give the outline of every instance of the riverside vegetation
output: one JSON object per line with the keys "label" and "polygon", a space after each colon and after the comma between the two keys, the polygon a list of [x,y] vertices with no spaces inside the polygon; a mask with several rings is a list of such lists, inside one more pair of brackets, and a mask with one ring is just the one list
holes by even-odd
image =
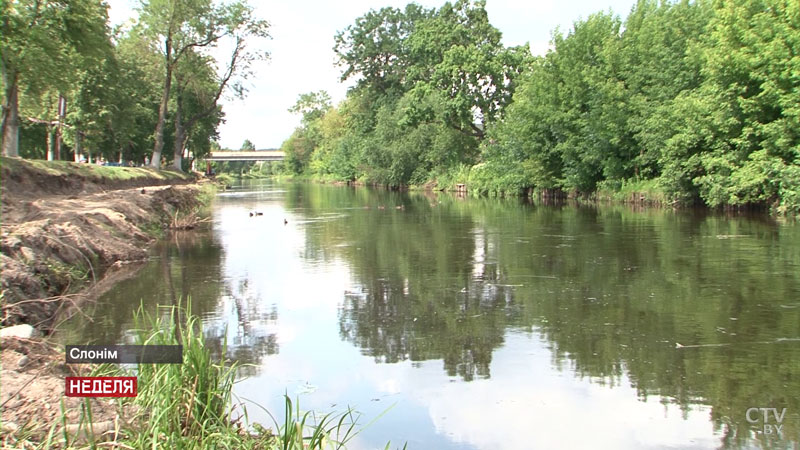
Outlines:
{"label": "riverside vegetation", "polygon": [[225,360],[214,361],[204,341],[200,323],[190,310],[175,306],[160,307],[153,316],[141,308],[136,312],[137,344],[183,345],[183,364],[141,364],[133,371],[114,365],[101,365],[94,368],[92,376],[137,376],[139,389],[137,397],[116,400],[117,410],[129,412],[128,416],[119,417],[111,430],[100,432],[93,418],[91,402],[82,404],[78,424],[68,424],[62,401],[62,421],[43,431],[24,427],[3,437],[4,444],[13,448],[172,448],[177,449],[218,448],[271,449],[292,450],[341,448],[358,433],[356,427],[359,416],[351,410],[337,414],[331,413],[318,416],[310,412],[302,412],[299,405],[286,396],[283,426],[274,418],[274,428],[268,429],[259,424],[249,424],[245,403],[234,399],[232,391],[238,366]]}
{"label": "riverside vegetation", "polygon": [[356,80],[346,99],[334,107],[325,91],[303,94],[291,110],[302,115],[302,124],[284,144],[286,171],[320,179],[381,184],[390,186],[423,185],[449,188],[465,182],[474,193],[515,194],[537,191],[545,196],[594,195],[677,204],[702,204],[712,207],[769,206],[778,214],[800,213],[800,59],[800,3],[788,0],[638,1],[624,20],[603,11],[577,21],[567,33],[554,30],[550,49],[545,56],[532,56],[527,46],[504,47],[500,32],[489,23],[484,1],[459,0],[431,10],[412,3],[402,9],[388,7],[368,12],[335,36],[335,50],[344,80]]}
{"label": "riverside vegetation", "polygon": [[[242,83],[251,75],[251,64],[268,58],[268,53],[257,49],[257,42],[268,37],[269,23],[257,17],[247,1],[216,2],[209,0],[141,1],[137,19],[112,29],[108,26],[108,4],[102,0],[73,0],[66,5],[60,1],[23,0],[2,3],[2,22],[0,26],[2,57],[2,155],[13,157],[60,159],[65,155],[77,162],[82,155],[113,161],[149,162],[154,168],[160,168],[163,160],[179,171],[188,169],[189,163],[182,156],[190,148],[194,159],[208,153],[224,115],[218,102],[223,95],[241,98],[247,93]],[[225,54],[218,65],[214,57]],[[66,112],[60,106],[65,100]]]}
{"label": "riverside vegetation", "polygon": [[[63,375],[76,375],[74,368],[63,366],[63,354],[55,349],[50,339],[18,340],[14,338],[3,338],[3,427],[0,438],[5,448],[95,448],[111,444],[121,448],[165,447],[170,448],[338,448],[356,433],[357,414],[353,412],[319,415],[303,412],[287,397],[282,425],[275,424],[270,431],[258,425],[248,426],[246,409],[233,409],[232,387],[239,368],[222,361],[214,362],[197,320],[189,311],[156,307],[152,317],[142,309],[137,314],[140,343],[184,344],[185,360],[183,365],[142,365],[137,369],[140,391],[137,398],[108,405],[95,400],[82,402],[63,398]],[[50,162],[0,158],[2,172],[3,220],[2,252],[3,268],[1,303],[4,324],[29,323],[46,333],[58,327],[59,320],[80,310],[87,292],[80,290],[89,285],[94,295],[132,273],[125,265],[148,257],[147,245],[170,229],[187,229],[204,220],[205,208],[215,191],[210,183],[181,186],[194,180],[186,174],[142,168],[104,167],[58,161]],[[128,375],[124,368],[106,366],[95,369],[94,376]]]}
{"label": "riverside vegetation", "polygon": [[[476,193],[593,196],[719,207],[771,207],[776,214],[800,213],[800,105],[798,69],[800,6],[793,0],[639,0],[624,19],[602,11],[575,22],[569,31],[554,30],[550,49],[544,56],[533,56],[528,46],[504,46],[500,31],[490,24],[484,1],[457,0],[432,9],[411,3],[404,8],[387,7],[369,11],[336,35],[334,49],[344,80],[356,83],[344,101],[334,106],[326,92],[304,93],[290,110],[302,116],[301,126],[281,145],[287,156],[282,172],[324,180],[447,188],[463,183]],[[218,101],[222,94],[244,96],[243,81],[250,77],[252,64],[269,56],[252,45],[268,36],[269,25],[243,0],[219,5],[211,0],[143,1],[138,22],[109,30],[106,5],[100,0],[76,0],[63,9],[58,1],[3,2],[2,45],[3,63],[2,154],[40,159],[57,151],[77,157],[86,154],[161,166],[162,159],[179,170],[189,167],[182,156],[188,147],[199,160],[212,148],[224,115]],[[231,51],[216,72],[213,54],[222,49]],[[249,176],[271,174],[278,168],[262,164]],[[59,99],[69,102],[65,117],[59,118]]]}

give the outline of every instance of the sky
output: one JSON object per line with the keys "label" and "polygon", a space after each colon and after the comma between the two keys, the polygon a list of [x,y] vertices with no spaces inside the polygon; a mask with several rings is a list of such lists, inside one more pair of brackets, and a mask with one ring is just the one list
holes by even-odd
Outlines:
{"label": "sky", "polygon": [[[336,103],[343,100],[351,83],[340,83],[341,69],[335,66],[334,35],[371,9],[379,9],[385,6],[404,7],[410,0],[348,0],[340,2],[327,0],[250,0],[256,11],[256,16],[271,23],[271,39],[261,43],[262,48],[270,52],[270,59],[254,66],[254,75],[245,82],[249,92],[244,99],[222,98],[225,123],[220,126],[220,143],[223,148],[239,149],[246,138],[259,149],[278,148],[300,123],[300,117],[287,112],[301,94],[325,89]],[[504,45],[511,46],[529,43],[533,54],[544,54],[548,49],[552,31],[558,27],[566,33],[575,21],[598,11],[611,11],[624,19],[636,0],[487,0],[486,5],[490,23],[502,32]],[[118,25],[136,17],[137,0],[108,0],[111,26]],[[418,0],[419,4],[426,7],[440,7],[445,0]]]}

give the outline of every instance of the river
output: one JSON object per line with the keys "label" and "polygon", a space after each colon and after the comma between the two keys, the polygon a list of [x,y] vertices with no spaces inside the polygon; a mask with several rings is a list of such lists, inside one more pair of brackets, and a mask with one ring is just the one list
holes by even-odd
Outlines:
{"label": "river", "polygon": [[282,418],[285,392],[305,410],[340,413],[349,407],[361,414],[361,430],[347,448],[400,448],[407,442],[409,449],[654,448],[796,448],[800,443],[800,225],[764,217],[655,209],[637,211],[621,206],[538,205],[518,199],[460,198],[450,195],[253,180],[236,185],[215,199],[209,230],[173,234],[155,247],[152,259],[132,278],[121,282],[86,309],[93,322],[77,317],[66,325],[65,339],[74,344],[125,342],[131,334],[133,311],[142,303],[149,310],[190,297],[192,312],[202,318],[207,343],[217,355],[226,339],[230,357],[243,364],[235,392],[248,406],[249,418],[270,426],[273,419],[251,401]]}

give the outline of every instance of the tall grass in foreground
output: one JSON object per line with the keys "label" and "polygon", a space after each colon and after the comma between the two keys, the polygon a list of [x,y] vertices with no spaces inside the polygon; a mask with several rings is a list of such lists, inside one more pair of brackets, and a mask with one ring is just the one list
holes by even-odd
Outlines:
{"label": "tall grass in foreground", "polygon": [[[128,445],[138,448],[194,448],[313,449],[342,448],[347,441],[355,435],[356,417],[352,411],[339,414],[328,414],[318,418],[312,413],[302,413],[286,396],[286,408],[283,426],[274,423],[276,432],[257,425],[251,427],[247,422],[247,410],[241,403],[235,404],[232,395],[237,365],[224,360],[227,345],[223,342],[222,361],[214,362],[209,351],[205,346],[200,323],[190,312],[174,306],[162,309],[159,316],[153,317],[141,309],[137,313],[135,322],[141,344],[183,345],[183,364],[140,364],[137,372],[139,392],[134,401],[141,415],[133,425]],[[240,409],[234,419],[235,409]]]}
{"label": "tall grass in foreground", "polygon": [[[214,361],[205,345],[199,320],[181,307],[162,307],[154,317],[141,308],[136,312],[135,325],[138,330],[137,344],[164,345],[183,345],[183,364],[139,364],[134,374],[138,377],[138,396],[130,399],[119,399],[119,406],[132,401],[133,417],[123,418],[124,425],[111,438],[112,442],[94,434],[86,433],[79,439],[65,433],[58,447],[81,448],[190,449],[264,449],[269,450],[342,449],[358,432],[356,426],[358,415],[351,410],[344,413],[317,415],[311,412],[302,412],[299,406],[286,395],[283,425],[279,424],[271,413],[274,428],[268,429],[257,423],[249,424],[246,406],[234,400],[232,391],[238,365],[224,360],[226,346],[223,342],[222,361]],[[93,374],[99,376],[131,375],[126,369],[105,364]],[[54,442],[52,431],[42,448],[49,448]],[[82,420],[91,423],[90,407]]]}

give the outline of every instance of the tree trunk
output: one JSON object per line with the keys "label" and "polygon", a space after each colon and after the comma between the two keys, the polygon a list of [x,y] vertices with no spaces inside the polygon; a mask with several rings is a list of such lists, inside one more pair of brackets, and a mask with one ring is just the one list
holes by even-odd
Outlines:
{"label": "tree trunk", "polygon": [[159,112],[158,120],[155,132],[155,143],[150,165],[155,168],[160,168],[162,151],[164,142],[164,129],[166,117],[168,110],[168,104],[172,79],[171,37],[168,37],[166,43],[166,55],[165,59],[166,65],[166,75]]}
{"label": "tree trunk", "polygon": [[46,126],[46,136],[47,158],[48,161],[54,161],[54,140],[55,142],[54,136],[53,129],[52,125],[48,124]]}
{"label": "tree trunk", "polygon": [[55,160],[61,160],[61,152],[62,138],[61,127],[59,123],[55,131]]}
{"label": "tree trunk", "polygon": [[5,88],[4,104],[2,106],[2,155],[9,157],[19,157],[19,124],[18,85],[18,76],[15,72],[13,76],[9,77],[6,70],[3,70],[3,80]]}
{"label": "tree trunk", "polygon": [[74,158],[75,163],[76,162],[80,162],[81,160],[81,133],[77,128],[75,131]]}
{"label": "tree trunk", "polygon": [[186,138],[186,130],[184,126],[182,114],[182,101],[180,93],[180,89],[177,91],[179,92],[176,104],[175,125],[175,134],[174,151],[173,168],[178,171],[182,171],[182,156]]}

